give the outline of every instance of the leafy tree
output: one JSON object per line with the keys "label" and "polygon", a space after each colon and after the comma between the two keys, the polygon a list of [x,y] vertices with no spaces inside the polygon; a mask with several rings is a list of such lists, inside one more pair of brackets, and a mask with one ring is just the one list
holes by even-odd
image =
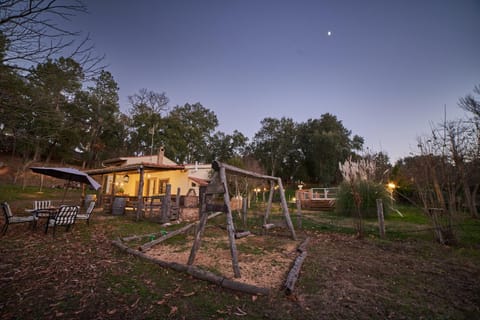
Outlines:
{"label": "leafy tree", "polygon": [[[27,85],[25,80],[13,70],[0,62],[0,152],[11,151],[13,156],[18,151],[23,152],[23,145],[27,140],[25,133],[26,128],[28,128],[28,121],[24,115],[29,111],[29,103],[26,98],[27,92]],[[5,52],[9,42],[0,34],[0,61]]]}
{"label": "leafy tree", "polygon": [[253,153],[269,173],[274,176],[279,176],[289,181],[295,174],[298,167],[302,160],[302,155],[299,151],[297,129],[297,125],[292,119],[284,117],[280,119],[270,118],[266,118],[261,121],[262,128],[254,135],[252,146]]}
{"label": "leafy tree", "polygon": [[305,123],[301,124],[299,130],[299,147],[303,155],[303,164],[306,175],[305,180],[311,181],[326,186],[339,184],[341,177],[337,164],[343,162],[356,151],[361,150],[364,141],[363,138],[356,135],[351,138],[351,131],[345,128],[340,120],[332,114],[326,113],[321,116],[320,119],[310,119]]}
{"label": "leafy tree", "polygon": [[164,93],[158,93],[145,89],[141,89],[139,93],[129,96],[129,101],[132,107],[130,110],[131,121],[130,144],[130,148],[133,153],[138,155],[153,154],[155,143],[160,143],[163,130],[164,130],[162,118],[167,111],[168,99]]}
{"label": "leafy tree", "polygon": [[81,67],[75,60],[68,58],[60,58],[57,60],[48,60],[43,64],[39,64],[32,71],[28,78],[30,82],[30,96],[31,112],[29,116],[33,118],[31,125],[33,130],[32,135],[32,141],[35,141],[35,151],[33,159],[40,159],[40,155],[45,155],[48,162],[54,154],[58,155],[62,158],[70,158],[74,149],[78,144],[81,133],[78,124],[78,108],[73,103],[75,95],[80,91],[83,78],[83,72]]}
{"label": "leafy tree", "polygon": [[210,137],[218,125],[218,121],[214,112],[204,107],[199,102],[192,105],[187,103],[183,106],[176,106],[164,120],[162,140],[166,149],[166,156],[179,163],[192,163],[196,161],[206,162],[211,156],[209,145]]}
{"label": "leafy tree", "polygon": [[119,156],[119,151],[124,150],[124,142],[126,134],[126,128],[120,121],[120,114],[118,100],[118,86],[113,77],[108,71],[102,71],[99,76],[93,79],[95,86],[91,87],[77,95],[76,102],[82,110],[82,115],[83,131],[82,140],[78,148],[83,153],[83,167],[91,167],[95,164],[98,165],[101,158]]}
{"label": "leafy tree", "polygon": [[238,163],[237,159],[240,159],[245,153],[247,146],[248,138],[238,131],[236,130],[231,134],[226,134],[220,131],[215,133],[211,138],[209,142],[209,146],[210,154],[208,161],[212,161],[216,159],[223,162],[231,163],[231,161]]}

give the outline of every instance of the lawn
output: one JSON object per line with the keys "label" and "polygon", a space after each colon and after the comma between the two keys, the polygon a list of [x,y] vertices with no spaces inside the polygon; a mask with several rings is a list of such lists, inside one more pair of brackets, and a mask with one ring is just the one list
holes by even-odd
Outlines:
{"label": "lawn", "polygon": [[[416,208],[400,208],[404,217],[393,214],[386,219],[387,238],[380,240],[374,219],[365,222],[367,236],[361,240],[355,238],[350,219],[327,212],[303,212],[302,229],[292,209],[292,218],[299,238],[311,237],[307,256],[294,293],[288,297],[279,286],[272,288],[270,296],[254,296],[225,289],[124,253],[112,246],[111,241],[119,237],[173,230],[181,225],[166,227],[146,221],[136,222],[132,216],[117,216],[96,212],[89,226],[79,222],[70,233],[60,229],[55,240],[51,234],[45,235],[40,228],[34,231],[28,229],[26,225],[11,226],[6,235],[0,238],[0,319],[48,319],[52,318],[109,319],[321,319],[343,318],[368,319],[444,318],[467,319],[480,317],[480,223],[462,216],[457,229],[461,244],[455,247],[440,246],[434,242],[429,223]],[[254,226],[260,221],[259,213],[250,215],[248,226],[255,234],[252,239],[263,243],[265,250],[274,251],[275,243],[285,241],[289,232],[280,229],[262,237]],[[254,259],[262,254],[251,242],[237,246],[239,250]],[[32,196],[24,197],[17,194],[7,199],[18,209],[30,203]],[[168,243],[183,248],[190,241],[177,235]],[[221,219],[205,230],[206,237],[223,229],[212,226],[224,223]],[[211,243],[206,242],[204,247],[215,248]],[[272,219],[280,219],[277,213]]]}

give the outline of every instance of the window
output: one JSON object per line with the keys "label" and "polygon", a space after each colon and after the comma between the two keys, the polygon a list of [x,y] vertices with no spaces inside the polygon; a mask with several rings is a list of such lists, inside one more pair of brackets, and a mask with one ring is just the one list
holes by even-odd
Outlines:
{"label": "window", "polygon": [[165,194],[166,192],[166,186],[169,182],[168,178],[163,180],[159,180],[158,187],[158,194]]}

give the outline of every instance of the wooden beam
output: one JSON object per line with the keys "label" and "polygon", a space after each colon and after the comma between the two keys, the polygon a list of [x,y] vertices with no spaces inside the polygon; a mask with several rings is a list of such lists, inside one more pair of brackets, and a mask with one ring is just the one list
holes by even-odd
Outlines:
{"label": "wooden beam", "polygon": [[226,217],[227,215],[227,231],[230,245],[230,249],[232,258],[232,265],[234,273],[235,278],[241,278],[240,269],[238,263],[238,255],[235,240],[235,231],[231,209],[230,203],[230,199],[226,177],[226,172],[224,167],[220,167],[219,173],[220,175],[220,179],[223,185],[225,190],[224,197],[224,202],[227,208]]}
{"label": "wooden beam", "polygon": [[212,168],[216,171],[220,171],[220,168],[224,168],[226,171],[235,173],[240,174],[244,176],[261,179],[272,180],[276,181],[277,177],[270,176],[261,174],[256,172],[250,171],[235,167],[215,160],[212,164]]}
{"label": "wooden beam", "polygon": [[283,210],[282,209],[284,216],[288,229],[289,227],[291,234],[293,240],[297,239],[295,231],[289,214],[288,206],[286,200],[282,182],[280,178],[277,178],[277,183],[278,183],[281,201],[281,203]]}
{"label": "wooden beam", "polygon": [[173,262],[168,262],[149,256],[142,252],[132,249],[125,245],[119,240],[115,240],[111,243],[121,250],[156,264],[162,267],[166,267],[181,272],[185,272],[194,277],[201,280],[208,281],[225,288],[255,295],[269,295],[270,289],[268,288],[243,283],[228,279],[222,276],[219,276],[210,272],[191,265],[186,265]]}
{"label": "wooden beam", "polygon": [[[204,211],[201,214],[200,222],[199,222],[195,237],[188,260],[187,264],[191,266],[194,262],[196,255],[201,243],[201,238],[203,234],[205,228],[208,215],[208,212]],[[203,199],[201,202],[200,207],[202,207],[205,200]]]}
{"label": "wooden beam", "polygon": [[271,210],[273,200],[275,183],[274,182],[272,179],[270,182],[270,188],[268,201],[264,218],[264,225],[268,223],[268,221]]}

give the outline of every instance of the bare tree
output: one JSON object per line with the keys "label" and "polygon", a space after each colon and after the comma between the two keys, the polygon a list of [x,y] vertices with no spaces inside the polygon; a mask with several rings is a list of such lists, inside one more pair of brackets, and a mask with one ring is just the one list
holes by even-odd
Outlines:
{"label": "bare tree", "polygon": [[[451,244],[456,243],[456,237],[453,231],[453,220],[456,211],[455,206],[457,188],[456,187],[455,171],[452,166],[448,158],[444,152],[446,139],[444,135],[438,135],[437,129],[433,128],[431,137],[418,138],[418,147],[420,151],[420,156],[415,157],[410,170],[411,176],[415,184],[418,196],[422,203],[424,212],[431,221],[434,227],[435,236],[437,241],[443,244]],[[448,201],[444,198],[446,194]]]}
{"label": "bare tree", "polygon": [[30,66],[45,62],[46,59],[50,59],[60,56],[73,59],[80,63],[87,74],[94,74],[104,67],[100,65],[103,58],[94,53],[94,48],[89,35],[83,36],[80,32],[69,30],[61,24],[68,21],[75,15],[87,13],[87,8],[80,0],[6,0],[0,2],[0,43],[5,51],[0,57],[0,63],[18,70],[28,71]]}
{"label": "bare tree", "polygon": [[[459,107],[471,113],[476,117],[478,122],[480,119],[480,102],[473,94],[469,94],[459,100]],[[480,96],[480,85],[476,85],[473,90],[474,94],[475,94]]]}

